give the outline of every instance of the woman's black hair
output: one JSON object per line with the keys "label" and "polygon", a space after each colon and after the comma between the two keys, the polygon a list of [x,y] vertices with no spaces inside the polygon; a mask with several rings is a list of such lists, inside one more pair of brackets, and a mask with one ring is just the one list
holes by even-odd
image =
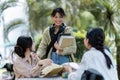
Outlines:
{"label": "woman's black hair", "polygon": [[19,57],[24,58],[25,56],[26,49],[29,48],[31,49],[33,42],[31,37],[24,36],[20,36],[17,40],[16,46],[14,48],[14,53],[16,53]]}
{"label": "woman's black hair", "polygon": [[90,30],[87,32],[86,38],[89,39],[89,43],[90,45],[103,53],[105,57],[107,66],[110,70],[112,63],[112,62],[108,55],[105,54],[104,50],[104,46],[105,36],[104,31],[100,28],[94,28]]}
{"label": "woman's black hair", "polygon": [[53,9],[53,10],[51,14],[52,18],[53,17],[57,14],[55,13],[59,13],[63,18],[65,15],[65,13],[63,9],[59,7],[60,8],[57,8]]}

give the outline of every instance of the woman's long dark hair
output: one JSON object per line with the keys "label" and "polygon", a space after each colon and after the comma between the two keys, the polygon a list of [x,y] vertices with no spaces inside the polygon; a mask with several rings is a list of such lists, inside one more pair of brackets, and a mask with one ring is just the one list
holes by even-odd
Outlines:
{"label": "woman's long dark hair", "polygon": [[16,46],[14,48],[14,53],[16,53],[19,57],[24,58],[25,56],[26,49],[29,48],[31,49],[32,45],[33,42],[31,37],[24,36],[20,36],[17,40]]}
{"label": "woman's long dark hair", "polygon": [[105,57],[107,66],[110,70],[112,63],[112,62],[108,55],[105,54],[104,49],[104,44],[105,36],[104,31],[100,28],[94,28],[90,30],[87,32],[86,38],[89,39],[89,44],[93,47],[102,52]]}

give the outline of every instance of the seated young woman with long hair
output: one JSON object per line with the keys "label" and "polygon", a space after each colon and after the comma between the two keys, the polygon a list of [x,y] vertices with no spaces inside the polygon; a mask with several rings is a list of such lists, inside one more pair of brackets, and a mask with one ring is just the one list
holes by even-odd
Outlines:
{"label": "seated young woman with long hair", "polygon": [[95,28],[91,29],[87,32],[86,37],[84,40],[84,44],[85,46],[88,50],[89,51],[85,52],[79,65],[79,69],[77,71],[73,72],[71,68],[67,66],[65,67],[65,71],[69,72],[68,79],[69,80],[81,80],[82,74],[83,74],[85,70],[92,69],[93,69],[99,72],[104,78],[104,80],[118,80],[118,76],[116,66],[112,57],[112,56],[109,51],[104,48],[105,35],[103,30],[100,28]]}

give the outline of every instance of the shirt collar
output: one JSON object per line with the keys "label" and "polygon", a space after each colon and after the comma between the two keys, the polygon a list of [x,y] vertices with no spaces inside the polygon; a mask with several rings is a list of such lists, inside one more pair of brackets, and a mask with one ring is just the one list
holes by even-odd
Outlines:
{"label": "shirt collar", "polygon": [[91,46],[90,50],[96,50],[96,48],[92,47]]}

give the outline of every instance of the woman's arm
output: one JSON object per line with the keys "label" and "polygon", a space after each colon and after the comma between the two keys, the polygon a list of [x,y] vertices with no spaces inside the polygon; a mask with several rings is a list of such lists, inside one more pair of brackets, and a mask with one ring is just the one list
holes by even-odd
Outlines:
{"label": "woman's arm", "polygon": [[17,60],[18,61],[14,61],[14,66],[13,66],[15,74],[17,78],[21,78],[21,76],[24,77],[36,77],[37,75],[37,78],[40,74],[42,69],[46,66],[50,65],[52,62],[53,61],[49,59],[46,59],[38,61],[36,65],[33,67],[29,64],[25,64],[24,62]]}
{"label": "woman's arm", "polygon": [[[68,76],[68,80],[81,80],[81,75],[82,77],[83,72],[89,68],[89,64],[91,64],[92,60],[92,56],[88,55],[88,52],[84,53],[84,54],[82,58],[80,63],[79,64],[79,68],[74,72],[70,72],[70,74]],[[92,63],[92,65],[93,65],[93,64]]]}
{"label": "woman's arm", "polygon": [[42,39],[38,48],[37,51],[38,56],[41,58],[45,55],[47,48],[48,45],[50,41],[49,28],[48,26],[44,31]]}
{"label": "woman's arm", "polygon": [[58,47],[60,53],[59,54],[63,55],[67,55],[71,54],[76,53],[76,49],[77,49],[75,37],[73,36],[73,32],[71,27],[66,27],[65,31],[63,32],[65,33],[69,33],[74,37],[74,41],[72,46],[67,47],[63,48]]}
{"label": "woman's arm", "polygon": [[39,76],[38,75],[38,73],[37,75],[38,71],[40,72],[42,68],[43,67],[41,67],[37,65],[36,66],[32,68],[31,66],[20,61],[16,61],[16,63],[15,61],[13,67],[15,74],[16,78],[19,78],[24,77],[22,78],[27,77]]}
{"label": "woman's arm", "polygon": [[47,66],[52,64],[50,63],[54,62],[50,59],[43,59],[45,60],[40,60],[37,64],[32,70],[32,73],[31,73],[33,77],[37,75],[40,75],[41,70]]}

